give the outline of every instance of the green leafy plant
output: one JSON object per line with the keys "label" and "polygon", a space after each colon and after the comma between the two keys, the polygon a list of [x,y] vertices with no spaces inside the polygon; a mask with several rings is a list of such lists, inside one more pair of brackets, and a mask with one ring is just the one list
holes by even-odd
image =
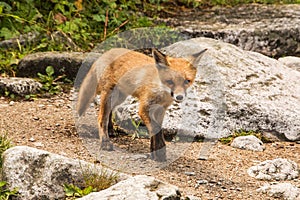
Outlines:
{"label": "green leafy plant", "polygon": [[89,186],[83,189],[81,189],[78,187],[72,184],[65,184],[64,187],[64,189],[66,197],[71,198],[82,197],[87,195],[94,191],[93,187],[91,186]]}
{"label": "green leafy plant", "polygon": [[44,91],[49,93],[53,95],[53,94],[57,94],[61,92],[62,90],[61,86],[55,81],[58,81],[60,79],[64,77],[65,76],[60,76],[56,78],[54,76],[54,68],[52,66],[48,66],[46,69],[46,75],[39,73],[37,74],[39,78],[39,81],[43,84],[42,88]]}
{"label": "green leafy plant", "polygon": [[23,56],[33,52],[46,51],[70,51],[79,50],[88,51],[94,48],[94,44],[101,42],[110,36],[122,31],[132,28],[148,26],[152,25],[151,20],[142,13],[143,1],[127,1],[107,0],[103,1],[93,0],[82,1],[78,0],[70,1],[50,0],[52,1],[32,0],[8,0],[4,2],[0,2],[0,40],[8,40],[14,38],[21,38],[27,35],[34,35],[22,41],[17,39],[9,42],[7,47],[1,46],[0,51],[0,74],[11,76],[15,76],[17,63]]}

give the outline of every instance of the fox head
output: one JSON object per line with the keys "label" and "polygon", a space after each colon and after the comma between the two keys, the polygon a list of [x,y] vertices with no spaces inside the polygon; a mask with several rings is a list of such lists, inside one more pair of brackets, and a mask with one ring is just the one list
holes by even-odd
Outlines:
{"label": "fox head", "polygon": [[174,100],[178,102],[182,102],[186,96],[186,92],[187,88],[191,86],[195,79],[197,70],[197,67],[192,64],[196,62],[195,61],[201,58],[203,54],[207,49],[202,50],[198,53],[192,55],[187,58],[175,58],[167,56],[156,49],[153,49],[152,51],[156,66],[158,70],[159,77],[163,85],[167,87],[170,94]]}

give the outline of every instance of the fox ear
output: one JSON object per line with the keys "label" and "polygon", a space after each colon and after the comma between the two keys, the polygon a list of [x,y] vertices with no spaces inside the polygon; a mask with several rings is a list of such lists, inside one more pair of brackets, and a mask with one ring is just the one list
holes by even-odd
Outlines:
{"label": "fox ear", "polygon": [[195,62],[199,61],[199,60],[203,55],[205,51],[206,53],[207,49],[205,49],[197,53],[193,54],[192,55],[188,57],[188,59],[191,63],[195,63]]}
{"label": "fox ear", "polygon": [[164,68],[168,67],[168,62],[166,58],[166,55],[161,52],[155,48],[153,48],[152,51],[153,56],[155,60],[156,66],[159,68]]}

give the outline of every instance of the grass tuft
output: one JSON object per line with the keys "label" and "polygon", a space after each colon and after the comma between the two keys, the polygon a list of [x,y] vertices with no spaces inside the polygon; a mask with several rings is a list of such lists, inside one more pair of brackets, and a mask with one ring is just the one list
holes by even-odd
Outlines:
{"label": "grass tuft", "polygon": [[74,199],[76,198],[85,196],[92,192],[97,192],[108,188],[118,182],[119,177],[118,173],[104,168],[100,169],[95,165],[85,168],[81,167],[83,179],[83,185],[78,183],[78,185],[82,185],[81,186],[77,186],[75,182],[75,184],[64,184],[64,188],[67,199]]}

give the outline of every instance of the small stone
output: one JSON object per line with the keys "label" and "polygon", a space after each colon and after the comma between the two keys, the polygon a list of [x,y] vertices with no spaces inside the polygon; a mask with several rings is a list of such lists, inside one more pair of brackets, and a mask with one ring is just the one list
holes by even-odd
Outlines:
{"label": "small stone", "polygon": [[143,160],[148,158],[148,156],[143,154],[135,154],[137,155],[132,155],[131,158],[133,160]]}
{"label": "small stone", "polygon": [[0,104],[0,108],[8,107],[10,105],[4,104]]}
{"label": "small stone", "polygon": [[204,180],[198,180],[197,183],[200,184],[207,184],[208,182],[209,181],[202,179]]}
{"label": "small stone", "polygon": [[198,160],[208,160],[208,156],[206,155],[200,155],[198,158]]}
{"label": "small stone", "polygon": [[35,120],[39,120],[41,118],[34,116],[33,119]]}
{"label": "small stone", "polygon": [[33,146],[34,145],[36,147],[44,147],[44,144],[40,142],[34,142]]}
{"label": "small stone", "polygon": [[185,172],[185,175],[190,176],[195,176],[195,172]]}
{"label": "small stone", "polygon": [[216,184],[218,182],[215,180],[209,180],[209,183]]}
{"label": "small stone", "polygon": [[31,142],[35,142],[35,140],[32,136],[29,140]]}
{"label": "small stone", "polygon": [[16,103],[14,101],[10,101],[9,104],[11,106],[12,106]]}

